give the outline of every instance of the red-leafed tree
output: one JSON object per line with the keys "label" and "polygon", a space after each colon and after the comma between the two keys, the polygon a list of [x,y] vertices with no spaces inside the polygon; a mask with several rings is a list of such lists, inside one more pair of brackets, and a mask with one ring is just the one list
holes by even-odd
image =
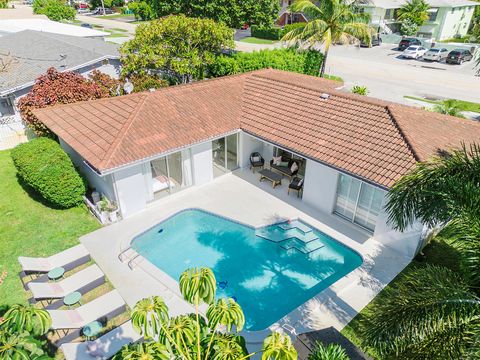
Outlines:
{"label": "red-leafed tree", "polygon": [[[48,69],[46,74],[42,75],[37,79],[30,92],[24,97],[19,100],[18,106],[23,119],[27,124],[37,135],[44,136],[52,135],[47,127],[36,118],[32,111],[34,109],[43,108],[59,104],[65,104],[102,98],[111,96],[112,92],[108,87],[93,80],[84,78],[83,76],[74,72],[59,72],[53,67]],[[111,81],[109,84],[118,81],[110,77]],[[108,75],[102,76],[103,81]]]}

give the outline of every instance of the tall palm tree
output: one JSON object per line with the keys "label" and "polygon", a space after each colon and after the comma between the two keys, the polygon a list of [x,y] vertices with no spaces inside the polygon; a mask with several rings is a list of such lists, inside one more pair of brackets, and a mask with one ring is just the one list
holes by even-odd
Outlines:
{"label": "tall palm tree", "polygon": [[318,7],[313,0],[296,0],[290,7],[291,12],[301,12],[305,14],[309,20],[304,27],[297,28],[284,35],[282,40],[297,44],[305,45],[311,48],[318,48],[319,43],[324,45],[324,54],[322,64],[318,75],[323,76],[330,46],[333,44],[342,43],[342,44],[363,41],[367,43],[371,43],[371,30],[368,24],[369,19],[368,15],[364,14],[356,13],[353,4],[347,0],[324,0],[320,1]]}
{"label": "tall palm tree", "polygon": [[422,26],[429,18],[428,11],[431,7],[423,0],[408,0],[398,11],[398,19],[403,21],[408,19],[418,26]]}
{"label": "tall palm tree", "polygon": [[475,359],[480,355],[480,300],[470,288],[461,276],[443,267],[429,265],[423,268],[414,269],[408,273],[392,287],[387,287],[382,295],[375,303],[375,314],[367,319],[364,325],[365,333],[365,346],[374,346],[385,358],[412,359]]}
{"label": "tall palm tree", "polygon": [[458,101],[454,99],[446,99],[448,100],[443,100],[441,104],[436,105],[433,109],[434,111],[439,113],[463,118],[463,116],[461,113],[461,108],[459,105]]}

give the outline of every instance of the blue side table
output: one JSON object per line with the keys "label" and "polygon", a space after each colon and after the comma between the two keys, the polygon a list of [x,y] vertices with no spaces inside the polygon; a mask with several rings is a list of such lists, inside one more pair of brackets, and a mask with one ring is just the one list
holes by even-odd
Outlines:
{"label": "blue side table", "polygon": [[82,295],[80,292],[76,291],[65,296],[63,300],[63,303],[70,308],[74,305],[80,302]]}
{"label": "blue side table", "polygon": [[55,281],[63,277],[65,270],[63,267],[57,267],[48,272],[48,278]]}
{"label": "blue side table", "polygon": [[83,327],[82,331],[87,340],[91,340],[94,337],[100,333],[103,328],[103,326],[101,322],[97,321],[93,321]]}

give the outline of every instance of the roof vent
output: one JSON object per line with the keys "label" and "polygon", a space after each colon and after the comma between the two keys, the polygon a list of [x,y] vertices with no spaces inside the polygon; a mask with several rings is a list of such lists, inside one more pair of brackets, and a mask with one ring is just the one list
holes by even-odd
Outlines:
{"label": "roof vent", "polygon": [[324,93],[323,92],[320,96],[320,98],[324,100],[328,100],[330,96],[330,94]]}
{"label": "roof vent", "polygon": [[149,92],[154,92],[157,90],[154,88],[149,88]]}

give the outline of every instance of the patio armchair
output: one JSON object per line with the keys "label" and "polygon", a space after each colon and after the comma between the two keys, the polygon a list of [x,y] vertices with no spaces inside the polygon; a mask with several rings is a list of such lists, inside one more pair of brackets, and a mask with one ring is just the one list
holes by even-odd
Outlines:
{"label": "patio armchair", "polygon": [[[293,177],[297,175],[300,167],[300,165],[299,161],[292,159],[285,159],[285,162],[283,158],[282,159],[281,164],[275,164],[273,158],[270,162],[270,168],[275,170],[284,176],[289,177],[287,178],[293,179]],[[292,169],[293,164],[296,164],[296,169],[295,166],[293,172]]]}
{"label": "patio armchair", "polygon": [[250,156],[250,165],[251,163],[250,169],[253,169],[253,172],[255,172],[255,168],[263,168],[265,163],[265,161],[264,159],[259,152],[253,152]]}
{"label": "patio armchair", "polygon": [[300,194],[304,192],[303,191],[304,179],[299,177],[293,177],[288,187],[288,195],[290,192],[290,190],[297,191],[297,197],[300,197]]}

